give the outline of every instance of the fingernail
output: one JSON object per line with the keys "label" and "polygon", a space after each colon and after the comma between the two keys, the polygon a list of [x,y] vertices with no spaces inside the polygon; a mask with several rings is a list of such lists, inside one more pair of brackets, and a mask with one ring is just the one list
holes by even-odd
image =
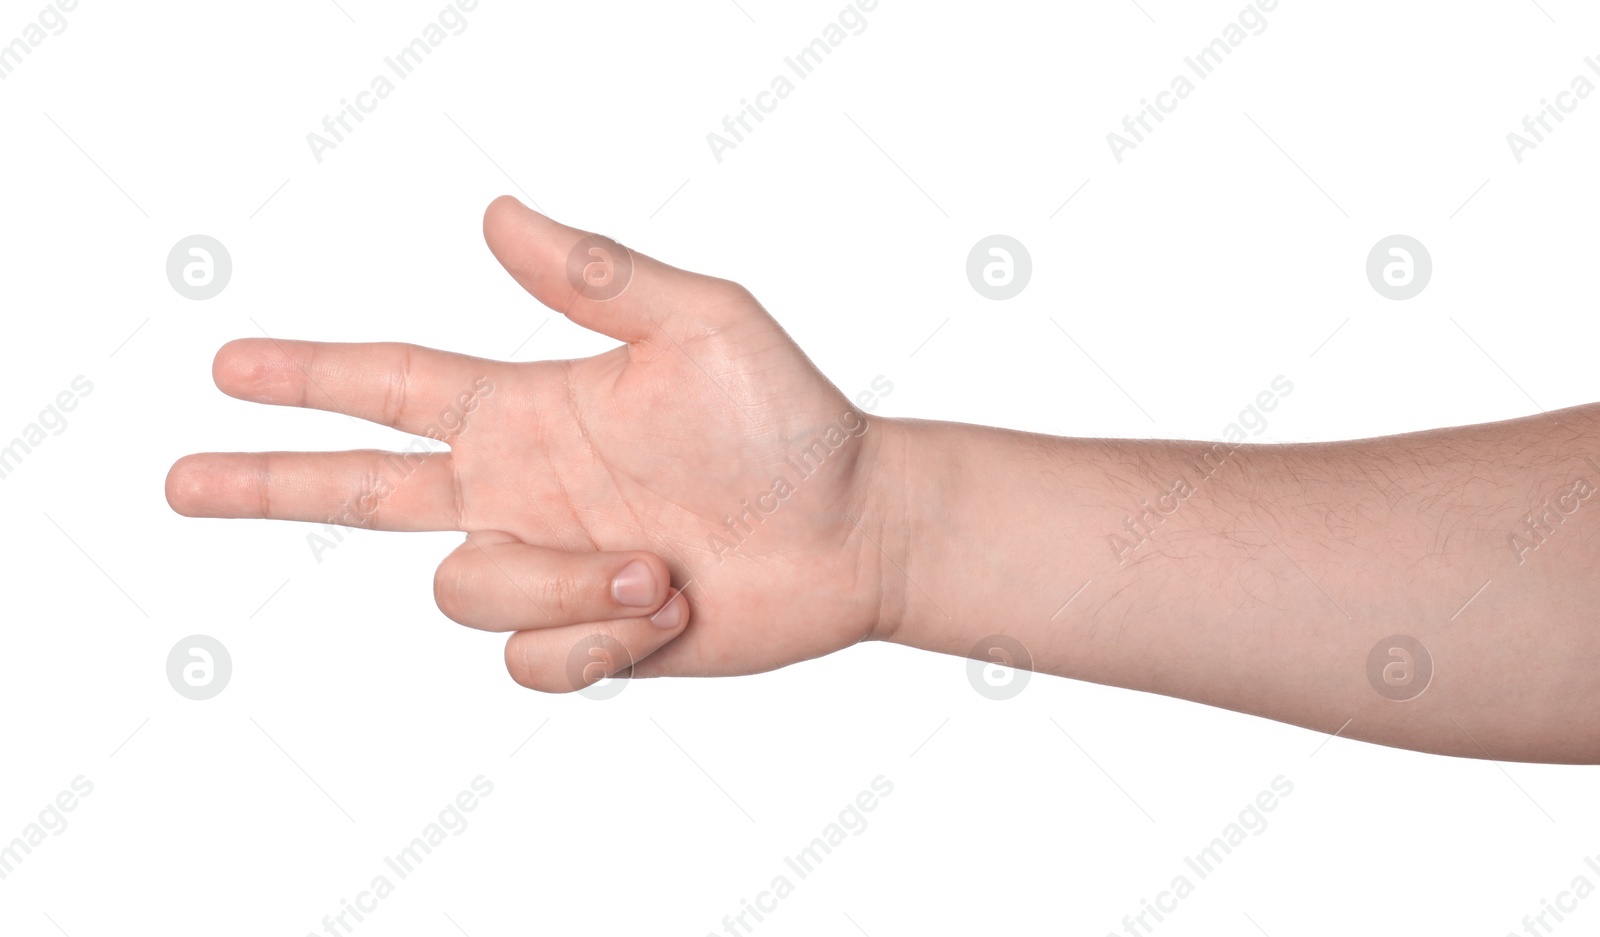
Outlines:
{"label": "fingernail", "polygon": [[672,595],[668,600],[665,606],[652,616],[651,620],[654,625],[664,630],[673,630],[679,627],[683,622],[685,613],[685,602],[681,599],[681,590]]}
{"label": "fingernail", "polygon": [[649,607],[655,603],[656,587],[655,578],[647,563],[636,559],[618,573],[612,583],[612,593],[615,600],[621,605],[633,607]]}

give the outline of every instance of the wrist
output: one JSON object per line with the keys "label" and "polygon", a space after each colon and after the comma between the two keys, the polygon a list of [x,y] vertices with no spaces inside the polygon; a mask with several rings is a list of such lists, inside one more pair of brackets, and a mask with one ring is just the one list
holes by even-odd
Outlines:
{"label": "wrist", "polygon": [[938,571],[932,568],[939,545],[928,537],[949,538],[948,523],[933,531],[929,519],[939,515],[937,493],[933,490],[936,473],[948,470],[949,460],[936,452],[939,424],[907,419],[871,418],[870,442],[863,465],[863,507],[858,521],[862,528],[862,563],[877,584],[879,612],[868,639],[921,646],[919,624],[936,605],[922,587],[925,579],[940,579]]}
{"label": "wrist", "polygon": [[872,503],[883,524],[871,533],[883,549],[864,543],[879,572],[880,616],[871,638],[942,653],[969,657],[980,638],[1003,633],[1023,641],[1035,663],[1065,660],[1051,617],[1081,584],[1095,558],[1093,537],[1080,528],[1082,510],[1067,510],[1101,485],[1098,469],[1081,470],[1082,456],[1071,451],[1073,441],[965,424],[907,419],[875,420],[871,468]]}

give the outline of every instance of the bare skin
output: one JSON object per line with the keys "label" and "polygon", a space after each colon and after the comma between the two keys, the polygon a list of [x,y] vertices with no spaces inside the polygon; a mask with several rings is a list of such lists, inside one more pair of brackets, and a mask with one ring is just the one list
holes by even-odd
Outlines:
{"label": "bare skin", "polygon": [[[1600,408],[1586,407],[1509,422],[1342,443],[1280,446],[1054,438],[966,425],[867,417],[830,384],[752,296],[737,284],[680,270],[633,252],[628,287],[615,297],[569,274],[569,257],[587,236],[502,197],[488,208],[483,227],[491,252],[537,300],[624,345],[586,360],[509,364],[404,345],[238,340],[218,352],[213,375],[223,392],[253,402],[334,410],[449,442],[449,453],[212,453],[181,458],[167,477],[167,500],[183,515],[285,519],[399,530],[459,530],[468,539],[439,566],[434,592],[446,616],[473,627],[509,633],[505,665],[521,685],[566,692],[618,671],[637,677],[730,675],[766,671],[874,638],[957,655],[985,656],[995,634],[1016,640],[1033,670],[1184,698],[1383,744],[1475,758],[1600,763],[1600,649],[1593,513],[1600,511]],[[1423,656],[1389,653],[1392,634],[1420,641]],[[574,650],[603,640],[605,651],[574,672]]]}

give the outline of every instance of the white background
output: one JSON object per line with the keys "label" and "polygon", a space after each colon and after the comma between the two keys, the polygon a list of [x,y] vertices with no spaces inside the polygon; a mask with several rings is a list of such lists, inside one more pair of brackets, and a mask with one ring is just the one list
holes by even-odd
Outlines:
{"label": "white background", "polygon": [[[488,0],[339,147],[316,162],[305,138],[439,13],[439,0],[128,4],[87,0],[0,85],[1,438],[9,440],[79,374],[95,385],[68,423],[0,483],[5,614],[0,659],[0,842],[17,835],[79,774],[94,791],[0,886],[0,934],[306,934],[356,893],[475,776],[486,775],[494,794],[355,931],[359,934],[715,933],[879,774],[895,787],[854,835],[755,929],[765,934],[1087,933],[1117,931],[1279,775],[1294,792],[1156,931],[1177,934],[1506,934],[1583,873],[1594,883],[1595,769],[1459,760],[1395,751],[1159,697],[1036,676],[1017,699],[996,703],[973,692],[962,660],[874,645],[754,678],[639,682],[609,702],[525,692],[503,673],[499,638],[451,625],[431,603],[431,571],[459,537],[358,532],[316,562],[301,524],[181,519],[161,496],[167,466],[190,450],[403,447],[405,438],[331,414],[255,407],[220,395],[208,377],[215,347],[237,336],[402,341],[519,360],[592,354],[611,345],[533,304],[493,262],[478,231],[483,206],[503,191],[667,261],[745,282],[846,394],[893,381],[876,413],[989,423],[1061,434],[1213,439],[1276,374],[1295,384],[1259,441],[1335,439],[1520,416],[1600,398],[1593,284],[1600,96],[1586,101],[1519,165],[1504,138],[1600,54],[1600,14],[1573,0],[1452,5],[1289,0],[1120,165],[1104,139],[1238,14],[1239,1],[945,4],[888,0],[739,147],[715,161],[705,138],[838,14],[839,1],[556,4]],[[1034,257],[1033,282],[1009,302],[982,300],[964,278],[967,250],[994,232],[1020,238]],[[1367,285],[1364,259],[1381,236],[1417,236],[1433,254],[1434,280],[1415,300],[1388,302]],[[218,237],[233,254],[233,281],[209,302],[182,299],[164,277],[168,249],[195,232]],[[233,682],[210,702],[180,698],[164,675],[172,644],[198,632],[232,651]],[[2,0],[0,43],[20,36],[41,2]],[[1600,898],[1586,899],[1558,931],[1600,927]]]}

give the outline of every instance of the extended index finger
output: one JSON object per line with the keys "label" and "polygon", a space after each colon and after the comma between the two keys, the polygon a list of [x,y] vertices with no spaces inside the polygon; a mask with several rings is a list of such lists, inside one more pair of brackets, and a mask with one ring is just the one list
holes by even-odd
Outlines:
{"label": "extended index finger", "polygon": [[507,363],[446,352],[403,343],[334,343],[253,338],[231,341],[219,350],[212,369],[216,386],[231,396],[259,403],[321,409],[387,425],[409,433],[448,441],[459,433],[471,413],[509,374]]}

